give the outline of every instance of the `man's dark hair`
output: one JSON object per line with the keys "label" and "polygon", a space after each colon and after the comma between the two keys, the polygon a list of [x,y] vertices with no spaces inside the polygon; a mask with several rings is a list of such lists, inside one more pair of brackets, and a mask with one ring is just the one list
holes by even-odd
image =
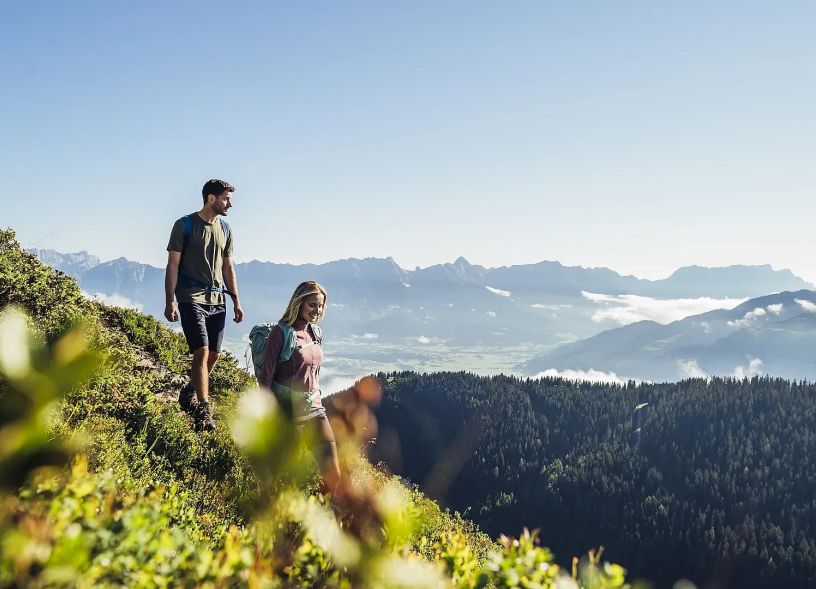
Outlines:
{"label": "man's dark hair", "polygon": [[202,195],[204,204],[206,204],[208,200],[208,196],[211,194],[218,196],[225,192],[234,192],[236,188],[224,180],[216,179],[209,179],[204,185],[202,189]]}

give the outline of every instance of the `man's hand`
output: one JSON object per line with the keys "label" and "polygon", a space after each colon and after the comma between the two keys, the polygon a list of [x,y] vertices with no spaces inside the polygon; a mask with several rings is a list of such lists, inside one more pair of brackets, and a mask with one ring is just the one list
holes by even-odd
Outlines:
{"label": "man's hand", "polygon": [[179,319],[179,315],[176,303],[173,301],[167,303],[164,311],[164,315],[167,320],[171,322],[175,322]]}
{"label": "man's hand", "polygon": [[176,322],[179,318],[178,308],[174,300],[174,295],[177,283],[181,253],[180,251],[168,251],[168,261],[165,274],[165,297],[166,305],[164,313],[165,318],[171,322]]}
{"label": "man's hand", "polygon": [[225,289],[231,298],[233,303],[234,311],[234,323],[240,323],[243,319],[244,313],[239,299],[235,267],[231,257],[225,257],[223,261],[223,274]]}

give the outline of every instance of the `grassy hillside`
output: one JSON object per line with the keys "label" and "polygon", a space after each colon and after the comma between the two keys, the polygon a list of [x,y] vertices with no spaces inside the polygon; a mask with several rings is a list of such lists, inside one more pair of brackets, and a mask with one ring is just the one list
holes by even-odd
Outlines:
{"label": "grassy hillside", "polygon": [[74,281],[42,264],[20,249],[12,231],[0,232],[0,587],[104,586],[173,587],[476,587],[625,586],[621,567],[601,563],[598,553],[587,555],[569,571],[559,570],[548,550],[537,545],[535,534],[492,542],[471,523],[440,508],[414,488],[371,467],[359,454],[358,423],[369,414],[362,395],[338,413],[337,431],[343,433],[344,483],[334,501],[318,493],[317,474],[305,443],[276,409],[272,396],[254,388],[254,382],[228,354],[217,366],[212,377],[212,395],[217,415],[215,432],[198,434],[174,403],[189,357],[182,337],[146,315],[85,300]]}

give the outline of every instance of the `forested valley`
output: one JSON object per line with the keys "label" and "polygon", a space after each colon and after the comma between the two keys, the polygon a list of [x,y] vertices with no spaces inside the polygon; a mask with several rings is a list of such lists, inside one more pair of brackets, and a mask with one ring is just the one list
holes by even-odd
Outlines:
{"label": "forested valley", "polygon": [[600,544],[606,546],[605,556],[626,564],[632,578],[647,577],[659,587],[670,587],[677,578],[689,578],[701,587],[816,587],[816,470],[810,457],[816,455],[816,385],[764,377],[749,379],[695,379],[665,384],[595,384],[552,379],[531,380],[505,376],[478,377],[465,373],[420,374],[403,372],[380,375],[386,386],[377,414],[380,429],[371,457],[414,482],[444,504],[464,513],[492,535],[526,526],[540,528],[543,541],[562,559]]}

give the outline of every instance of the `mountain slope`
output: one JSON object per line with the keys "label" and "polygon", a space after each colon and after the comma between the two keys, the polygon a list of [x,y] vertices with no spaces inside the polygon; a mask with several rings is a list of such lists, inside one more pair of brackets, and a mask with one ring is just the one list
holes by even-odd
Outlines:
{"label": "mountain slope", "polygon": [[[361,390],[371,397],[378,387],[352,388],[334,413],[346,470],[331,504],[321,492],[302,437],[276,409],[270,393],[252,388],[252,380],[227,353],[211,374],[211,397],[216,408],[216,430],[210,433],[195,432],[174,401],[190,364],[183,338],[144,314],[88,301],[73,280],[39,263],[34,256],[21,251],[11,231],[0,231],[0,474],[0,587],[80,586],[87,587],[297,587],[360,588],[505,586],[513,578],[551,589],[564,574],[531,534],[499,546],[458,515],[450,514],[403,482],[371,467],[359,456],[359,422],[371,427]],[[600,589],[621,588],[622,568],[583,558],[580,575],[604,576]],[[26,336],[26,320],[10,308],[24,308],[37,334]],[[57,415],[51,413],[56,390],[66,393]],[[40,461],[63,468],[42,473]],[[77,365],[94,376],[79,378]],[[67,329],[78,321],[86,330]]]}

